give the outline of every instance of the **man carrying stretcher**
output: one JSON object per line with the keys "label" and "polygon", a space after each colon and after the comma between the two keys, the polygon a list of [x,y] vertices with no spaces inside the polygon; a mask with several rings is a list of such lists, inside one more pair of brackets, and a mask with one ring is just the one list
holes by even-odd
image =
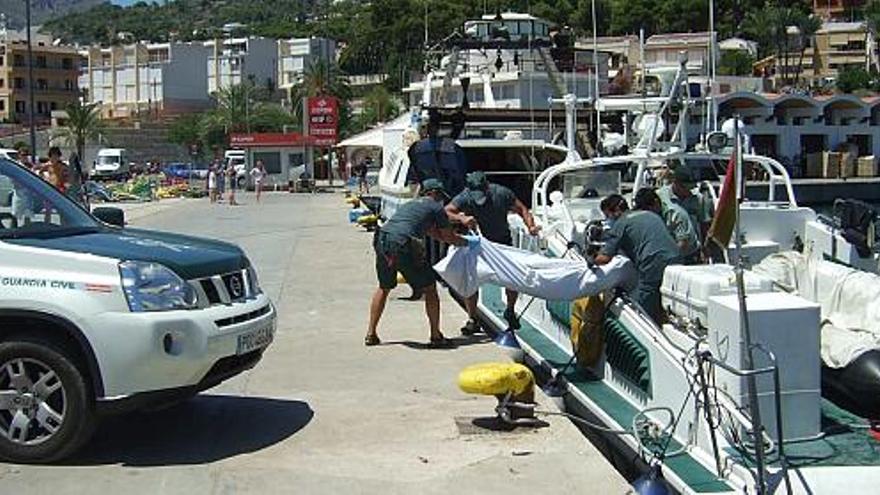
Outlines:
{"label": "man carrying stretcher", "polygon": [[[536,236],[540,229],[536,224],[530,211],[516,196],[512,190],[501,185],[489,182],[482,171],[468,173],[465,182],[466,186],[464,190],[453,198],[445,209],[451,220],[464,225],[471,229],[479,228],[481,233],[487,240],[509,246],[513,244],[507,214],[511,212],[518,214],[523,220],[530,234]],[[469,319],[461,330],[463,335],[471,335],[481,330],[476,318],[477,310],[478,292],[464,299]],[[503,316],[513,330],[520,327],[514,309],[518,295],[516,291],[506,289],[507,308]]]}

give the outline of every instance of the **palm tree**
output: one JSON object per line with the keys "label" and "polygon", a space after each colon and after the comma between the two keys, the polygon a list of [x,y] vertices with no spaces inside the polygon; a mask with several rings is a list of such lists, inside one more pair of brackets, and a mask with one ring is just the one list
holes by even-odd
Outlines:
{"label": "palm tree", "polygon": [[260,94],[259,89],[249,82],[241,84],[220,88],[215,95],[215,108],[211,111],[208,119],[212,125],[218,125],[228,132],[242,132],[249,131],[252,115],[255,111]]}
{"label": "palm tree", "polygon": [[870,67],[870,53],[867,51],[870,46],[868,42],[870,36],[873,36],[876,43],[876,38],[880,32],[880,0],[869,0],[865,5],[863,10],[865,18],[866,28],[865,38],[866,48],[866,70],[876,69],[880,70],[880,67]]}
{"label": "palm tree", "polygon": [[336,97],[341,103],[346,101],[350,98],[351,94],[347,78],[336,64],[323,59],[317,59],[306,67],[299,83],[290,90],[290,97],[293,107],[298,116],[302,116],[302,100],[307,97],[326,96]]}
{"label": "palm tree", "polygon": [[102,126],[100,112],[97,103],[84,104],[77,98],[66,106],[67,117],[65,126],[60,128],[54,132],[53,138],[59,139],[65,142],[66,146],[75,148],[78,158],[83,159],[86,141],[98,139]]}
{"label": "palm tree", "polygon": [[789,7],[782,7],[768,3],[761,10],[751,12],[747,17],[744,23],[744,31],[761,46],[769,46],[773,48],[777,63],[781,65],[781,79],[784,85],[789,83],[789,57],[791,50],[792,40],[788,30],[790,26],[796,25],[797,15],[796,11]]}
{"label": "palm tree", "polygon": [[800,50],[799,59],[794,79],[795,86],[799,83],[800,76],[802,72],[805,52],[808,45],[815,45],[815,36],[817,32],[822,26],[822,19],[812,15],[798,14],[798,17],[796,26],[798,30],[798,46]]}
{"label": "palm tree", "polygon": [[251,82],[246,82],[242,84],[222,88],[215,94],[215,108],[205,113],[199,123],[198,133],[201,142],[206,145],[225,146],[230,133],[280,131],[286,125],[295,123],[293,116],[279,106],[265,101],[265,94],[262,88],[256,86]]}
{"label": "palm tree", "polygon": [[365,95],[363,101],[363,112],[360,119],[362,129],[378,122],[384,122],[391,118],[395,117],[399,112],[399,105],[390,92],[383,86],[376,86]]}

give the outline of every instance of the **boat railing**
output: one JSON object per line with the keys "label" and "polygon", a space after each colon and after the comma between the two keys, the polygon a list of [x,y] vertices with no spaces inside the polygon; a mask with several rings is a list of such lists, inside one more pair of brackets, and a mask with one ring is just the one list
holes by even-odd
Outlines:
{"label": "boat railing", "polygon": [[[752,369],[741,369],[731,365],[715,357],[707,349],[696,354],[700,371],[700,388],[703,395],[704,409],[711,433],[713,452],[715,457],[717,474],[719,478],[723,476],[720,453],[715,436],[715,429],[713,425],[717,424],[712,417],[712,409],[709,402],[709,388],[702,374],[702,363],[709,363],[733,375],[753,382],[760,375],[771,374],[773,381],[773,397],[775,409],[776,435],[775,445],[778,451],[778,456],[781,468],[780,473],[785,482],[788,494],[792,493],[791,484],[788,473],[788,463],[784,451],[784,433],[782,412],[781,385],[777,358],[773,352],[758,342],[750,347],[763,353],[770,362],[769,366]],[[755,442],[763,442],[765,426],[760,422],[755,423],[752,418],[748,418],[752,431],[752,437]],[[761,464],[763,457],[757,457],[758,463],[755,469],[767,473],[767,466]],[[757,493],[772,493],[776,490],[760,486]],[[754,404],[757,409],[760,404]],[[763,476],[757,479],[764,479]]]}
{"label": "boat railing", "polygon": [[[671,161],[695,159],[724,161],[729,160],[729,156],[714,153],[670,151],[666,152],[624,155],[609,157],[599,157],[585,160],[569,161],[549,167],[540,173],[535,180],[532,193],[532,206],[546,226],[550,221],[552,203],[549,199],[549,187],[553,179],[564,174],[622,164],[631,163],[639,164],[633,191],[643,186],[642,178],[645,170],[650,167],[659,168]],[[793,208],[798,207],[790,176],[784,166],[774,159],[760,155],[747,154],[743,157],[744,161],[756,164],[767,176],[768,191],[766,203],[786,206]],[[783,186],[785,197],[777,197],[776,190],[778,186]],[[710,195],[715,199],[720,196],[720,192]]]}

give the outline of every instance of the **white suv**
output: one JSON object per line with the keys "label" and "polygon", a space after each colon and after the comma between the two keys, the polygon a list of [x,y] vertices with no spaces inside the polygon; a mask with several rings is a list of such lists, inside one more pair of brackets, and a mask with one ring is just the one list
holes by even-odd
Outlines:
{"label": "white suv", "polygon": [[122,211],[110,208],[96,209],[93,216],[34,174],[7,159],[0,159],[0,458],[18,462],[53,461],[71,454],[89,438],[100,415],[184,399],[254,366],[274,337],[277,313],[268,297],[261,291],[253,267],[241,249],[230,243],[123,227]]}

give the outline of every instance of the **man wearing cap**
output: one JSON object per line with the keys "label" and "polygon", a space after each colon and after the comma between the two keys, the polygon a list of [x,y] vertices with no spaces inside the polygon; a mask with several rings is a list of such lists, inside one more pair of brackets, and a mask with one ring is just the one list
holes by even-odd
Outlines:
{"label": "man wearing cap", "polygon": [[[507,215],[511,212],[518,214],[523,220],[531,235],[536,235],[540,228],[535,224],[533,216],[526,206],[519,200],[511,189],[498,184],[488,182],[485,174],[479,171],[469,173],[465,178],[465,190],[455,196],[446,207],[446,211],[451,219],[470,228],[478,227],[485,238],[493,242],[512,246],[512,239]],[[480,330],[476,319],[478,294],[475,294],[465,300],[469,319],[461,330],[463,334],[470,335]],[[518,293],[507,289],[507,309],[504,315],[510,326],[515,329],[519,327],[514,308]]]}
{"label": "man wearing cap", "polygon": [[664,186],[656,192],[665,206],[672,204],[678,205],[687,212],[700,243],[705,239],[713,214],[711,204],[704,198],[700,192],[694,190],[696,185],[691,169],[686,164],[679,164],[673,171],[671,184]]}
{"label": "man wearing cap", "polygon": [[699,241],[688,214],[677,204],[671,202],[663,203],[657,193],[651,194],[646,191],[654,191],[653,188],[642,188],[635,198],[635,208],[641,210],[652,211],[662,217],[668,232],[672,237],[679,249],[679,253],[683,264],[696,264],[700,261]]}
{"label": "man wearing cap", "polygon": [[374,248],[376,255],[376,269],[379,285],[372,298],[368,331],[365,340],[365,345],[372,346],[380,343],[377,328],[390,291],[397,286],[397,272],[401,273],[414,291],[421,291],[425,297],[425,307],[430,327],[430,345],[442,346],[448,343],[439,328],[439,300],[435,284],[435,274],[425,256],[422,240],[426,234],[439,240],[456,245],[478,242],[478,238],[469,240],[455,232],[443,207],[443,203],[448,197],[441,182],[436,179],[426,179],[420,186],[422,196],[402,205],[389,220],[378,229],[374,238]]}
{"label": "man wearing cap", "polygon": [[669,264],[677,263],[680,259],[678,248],[666,228],[663,220],[655,209],[659,201],[656,192],[650,188],[642,188],[636,194],[634,200],[637,209],[625,211],[614,223],[599,254],[595,258],[596,264],[601,265],[609,263],[613,257],[619,253],[626,255],[635,265],[638,275],[638,282],[631,296],[655,322],[659,323],[661,315],[660,288],[664,271]]}

